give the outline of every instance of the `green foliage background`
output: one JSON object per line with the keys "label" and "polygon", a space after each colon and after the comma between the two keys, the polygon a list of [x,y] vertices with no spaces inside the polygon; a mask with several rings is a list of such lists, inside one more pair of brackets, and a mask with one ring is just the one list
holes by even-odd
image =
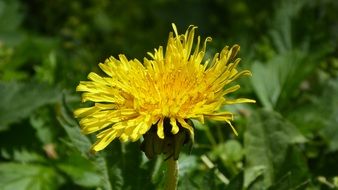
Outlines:
{"label": "green foliage background", "polygon": [[72,1],[60,0],[51,1],[39,0],[0,0],[0,190],[95,189],[113,190],[162,189],[164,182],[165,165],[162,157],[149,161],[139,149],[140,142],[125,144],[115,141],[104,151],[96,155],[90,154],[89,149],[95,137],[82,135],[76,120],[72,117],[72,110],[81,106],[79,94],[75,92],[75,87],[91,71],[100,72],[97,65],[111,55],[126,54],[128,58],[142,59],[147,53],[160,45],[165,45],[173,21],[181,33],[191,24],[197,25],[199,35],[213,37],[213,42],[209,44],[208,56],[220,51],[224,45],[241,44],[241,67],[252,69],[253,77],[239,80],[242,87],[235,97],[249,97],[257,100],[257,104],[232,106],[221,108],[237,113],[235,125],[240,133],[236,138],[224,123],[208,122],[204,124],[195,123],[196,131],[195,143],[191,154],[186,149],[179,157],[180,174],[179,189],[274,190],[305,189],[309,190],[338,189],[338,0],[281,0],[271,1],[227,0],[195,0],[155,0],[143,1],[76,0]]}

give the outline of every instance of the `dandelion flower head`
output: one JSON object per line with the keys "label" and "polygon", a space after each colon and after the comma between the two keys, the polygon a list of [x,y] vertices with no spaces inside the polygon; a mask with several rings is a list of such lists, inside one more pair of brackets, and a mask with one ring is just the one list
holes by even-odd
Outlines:
{"label": "dandelion flower head", "polygon": [[236,135],[236,130],[232,127],[233,113],[219,110],[223,105],[241,103],[253,103],[254,100],[242,98],[238,99],[229,99],[227,95],[239,89],[240,85],[231,85],[238,77],[252,74],[249,70],[238,71],[237,66],[241,60],[236,56],[240,48],[237,44],[230,48],[226,46],[210,60],[204,60],[207,42],[211,41],[210,36],[201,43],[200,36],[195,38],[196,26],[190,26],[184,34],[179,34],[175,25],[173,23],[173,32],[171,32],[165,49],[161,46],[152,53],[142,62],[136,59],[128,60],[125,55],[119,55],[118,58],[111,57],[98,65],[107,76],[101,76],[93,72],[88,75],[89,81],[81,81],[76,90],[82,92],[82,102],[90,101],[94,104],[90,107],[77,109],[74,114],[79,119],[82,130],[85,134],[97,132],[97,140],[92,149],[97,152],[103,149],[117,137],[122,141],[136,141],[149,130],[155,128],[157,134],[160,139],[165,139],[165,128],[164,121],[170,122],[171,127],[170,131],[174,136],[182,128],[188,130],[191,137],[194,137],[194,129],[186,119],[197,119],[203,123],[205,118],[229,123]]}

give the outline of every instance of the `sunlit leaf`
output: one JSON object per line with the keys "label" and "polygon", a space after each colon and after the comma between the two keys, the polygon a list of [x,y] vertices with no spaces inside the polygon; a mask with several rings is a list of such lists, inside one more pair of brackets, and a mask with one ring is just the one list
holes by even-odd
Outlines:
{"label": "sunlit leaf", "polygon": [[[244,144],[246,152],[246,165],[245,176],[251,176],[250,173],[254,172],[254,167],[262,167],[264,172],[264,184],[266,188],[273,184],[277,180],[276,175],[277,171],[283,162],[284,162],[287,151],[288,146],[294,143],[304,143],[306,140],[297,129],[292,124],[288,122],[280,115],[274,112],[262,110],[255,112],[252,117],[248,125],[247,130],[245,134]],[[246,177],[245,180],[246,180],[245,184],[249,185],[247,180],[250,180]]]}
{"label": "sunlit leaf", "polygon": [[320,134],[324,137],[327,142],[329,146],[330,151],[337,151],[338,149],[338,127],[337,129],[338,123],[338,79],[334,79],[336,80],[329,81],[325,88],[322,96],[316,107],[320,107],[322,111],[323,109],[322,115],[324,115],[325,114],[323,123],[324,127],[320,132]]}
{"label": "sunlit leaf", "polygon": [[268,189],[271,190],[281,190],[298,189],[296,188],[302,189],[307,186],[310,180],[307,167],[305,158],[301,155],[301,153],[296,147],[292,147],[290,146],[287,151],[284,161],[275,174],[276,176],[276,182]]}
{"label": "sunlit leaf", "polygon": [[32,82],[23,83],[13,82],[0,82],[0,131],[5,129],[12,123],[17,122],[24,118],[28,117],[32,112],[41,106],[59,101],[60,96],[59,92],[61,91],[57,88],[52,88],[43,84]]}
{"label": "sunlit leaf", "polygon": [[164,159],[161,157],[157,157],[155,161],[154,167],[152,171],[152,181],[154,184],[158,184],[162,182],[161,179],[163,179],[164,172],[165,168]]}
{"label": "sunlit leaf", "polygon": [[183,176],[188,174],[192,172],[197,166],[197,157],[192,155],[181,154],[179,160],[179,176]]}
{"label": "sunlit leaf", "polygon": [[54,169],[45,166],[33,164],[6,163],[0,163],[0,189],[3,190],[46,190],[44,189],[56,190],[63,183],[63,179],[56,173]]}
{"label": "sunlit leaf", "polygon": [[1,157],[22,163],[37,162],[44,162],[45,160],[45,158],[41,155],[35,152],[29,151],[25,149],[19,150],[11,150],[11,151],[4,149],[0,149],[1,150],[0,155]]}
{"label": "sunlit leaf", "polygon": [[253,65],[252,69],[253,75],[252,80],[252,84],[257,95],[260,101],[265,108],[272,110],[279,110],[285,106],[286,106],[291,97],[294,96],[295,92],[299,86],[302,81],[313,71],[315,65],[313,61],[306,58],[305,52],[297,51],[293,51],[278,55],[277,55],[270,60],[266,63],[256,62]]}

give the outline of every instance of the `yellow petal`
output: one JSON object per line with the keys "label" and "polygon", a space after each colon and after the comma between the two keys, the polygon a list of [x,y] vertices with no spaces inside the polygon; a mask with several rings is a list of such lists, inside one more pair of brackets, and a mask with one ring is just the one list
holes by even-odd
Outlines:
{"label": "yellow petal", "polygon": [[97,152],[103,149],[111,142],[116,138],[116,132],[113,130],[112,130],[108,133],[104,135],[106,136],[104,136],[100,139],[96,141],[96,143],[92,146],[92,150],[93,150]]}
{"label": "yellow petal", "polygon": [[236,136],[238,136],[238,134],[236,130],[230,121],[226,121],[230,126]]}
{"label": "yellow petal", "polygon": [[176,119],[172,117],[170,119],[170,123],[172,127],[171,133],[173,134],[177,134],[179,131],[179,127],[177,126]]}
{"label": "yellow petal", "polygon": [[123,133],[124,134],[121,134],[120,138],[119,136],[120,141],[125,142],[127,142],[129,140],[129,136],[128,135]]}
{"label": "yellow petal", "polygon": [[157,134],[159,138],[164,139],[164,131],[163,122],[163,118],[161,118],[158,123],[157,126]]}
{"label": "yellow petal", "polygon": [[241,98],[237,99],[230,100],[228,99],[229,100],[224,100],[226,101],[222,104],[231,104],[246,103],[256,103],[256,101],[251,99]]}
{"label": "yellow petal", "polygon": [[192,139],[194,136],[194,131],[193,127],[189,125],[189,124],[184,121],[184,119],[180,118],[178,118],[178,122],[180,123],[182,127],[188,129],[189,132]]}
{"label": "yellow petal", "polygon": [[151,116],[150,115],[146,115],[148,116],[144,117],[144,119],[142,123],[142,126],[140,128],[139,133],[143,135],[144,134],[149,130],[152,125],[152,123],[150,119],[151,119]]}
{"label": "yellow petal", "polygon": [[97,111],[99,110],[95,107],[90,107],[88,108],[80,108],[74,111],[74,114],[76,118],[79,118],[84,116],[89,115],[96,112]]}
{"label": "yellow petal", "polygon": [[230,112],[217,112],[219,113],[208,114],[204,115],[206,116],[210,119],[218,121],[226,121],[233,120],[233,114]]}

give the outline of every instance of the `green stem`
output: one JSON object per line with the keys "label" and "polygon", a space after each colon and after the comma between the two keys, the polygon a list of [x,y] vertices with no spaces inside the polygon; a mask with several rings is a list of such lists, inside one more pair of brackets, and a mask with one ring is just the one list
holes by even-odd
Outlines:
{"label": "green stem", "polygon": [[173,156],[166,161],[167,163],[167,172],[165,186],[164,190],[177,190],[178,178],[178,161],[173,159]]}

